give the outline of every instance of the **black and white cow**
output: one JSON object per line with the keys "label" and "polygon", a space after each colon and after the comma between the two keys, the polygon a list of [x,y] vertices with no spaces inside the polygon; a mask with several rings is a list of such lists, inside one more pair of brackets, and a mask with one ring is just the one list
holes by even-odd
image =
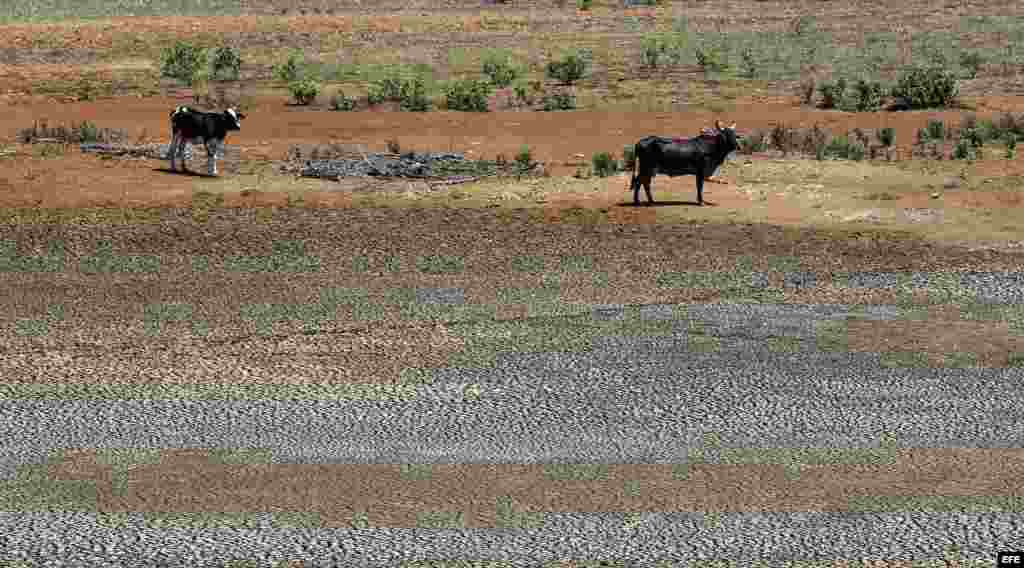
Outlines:
{"label": "black and white cow", "polygon": [[223,147],[227,132],[240,130],[240,121],[245,118],[244,114],[238,112],[232,107],[221,113],[202,112],[186,106],[179,106],[171,114],[172,139],[168,152],[171,170],[175,171],[175,157],[181,157],[183,171],[188,171],[184,158],[184,154],[188,144],[204,143],[208,157],[207,171],[209,175],[217,175],[216,160]]}

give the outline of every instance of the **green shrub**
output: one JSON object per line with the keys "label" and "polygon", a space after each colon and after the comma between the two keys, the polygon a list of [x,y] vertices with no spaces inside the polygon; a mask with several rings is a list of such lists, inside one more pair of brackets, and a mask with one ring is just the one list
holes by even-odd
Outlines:
{"label": "green shrub", "polygon": [[979,119],[977,126],[979,134],[984,141],[997,140],[1000,136],[998,128],[991,119]]}
{"label": "green shrub", "polygon": [[341,89],[338,89],[330,100],[330,109],[337,111],[350,111],[355,109],[356,105],[355,99],[347,97]]}
{"label": "green shrub", "polygon": [[815,89],[815,80],[811,77],[809,77],[800,83],[799,93],[802,104],[809,105],[812,103]]}
{"label": "green shrub", "polygon": [[739,141],[739,152],[745,154],[751,154],[755,152],[763,152],[767,147],[766,135],[759,130],[756,130]]}
{"label": "green shrub", "polygon": [[400,108],[405,111],[420,112],[425,112],[429,110],[431,106],[431,101],[427,94],[424,77],[417,76],[403,83],[401,90]]}
{"label": "green shrub", "polygon": [[179,41],[172,46],[163,50],[161,54],[161,68],[160,73],[162,77],[169,77],[183,82],[191,87],[196,81],[206,63],[206,50],[189,42]]}
{"label": "green shrub", "polygon": [[741,57],[740,70],[741,76],[748,78],[754,78],[757,74],[757,62],[754,54],[754,50],[751,47],[747,46],[741,50]]}
{"label": "green shrub", "polygon": [[965,51],[960,54],[960,65],[965,68],[967,78],[972,79],[976,78],[978,72],[981,66],[984,62],[984,58],[979,52],[973,51]]}
{"label": "green shrub", "polygon": [[726,71],[729,67],[720,51],[716,48],[712,46],[699,46],[695,48],[695,54],[697,61],[703,72],[716,71]]}
{"label": "green shrub", "polygon": [[451,110],[478,112],[488,112],[488,99],[491,94],[491,85],[486,81],[468,78],[450,82],[446,89],[447,108]]}
{"label": "green shrub", "polygon": [[868,112],[877,110],[882,106],[883,90],[882,85],[877,82],[870,82],[860,78],[854,86],[855,104],[856,110],[860,112]]}
{"label": "green shrub", "polygon": [[824,150],[824,154],[827,155],[847,159],[850,157],[852,144],[846,135],[841,135],[831,139],[825,147]]}
{"label": "green shrub", "polygon": [[96,125],[88,121],[83,121],[81,124],[73,127],[77,139],[81,142],[96,142],[100,140],[100,130]]}
{"label": "green shrub", "polygon": [[527,145],[522,144],[519,151],[515,156],[516,168],[519,173],[522,173],[528,171],[532,164],[532,153]]}
{"label": "green shrub", "polygon": [[625,170],[629,171],[633,171],[635,168],[635,162],[636,158],[635,153],[635,145],[630,144],[624,146],[623,151],[623,165]]}
{"label": "green shrub", "polygon": [[528,85],[524,82],[519,81],[514,85],[513,89],[515,100],[515,104],[523,106],[532,105],[533,99],[528,89]]}
{"label": "green shrub", "polygon": [[916,109],[949,107],[958,93],[957,81],[952,73],[937,67],[918,67],[905,72],[899,79],[891,91],[893,96],[905,98],[910,106]]}
{"label": "green shrub", "polygon": [[1024,136],[1024,120],[1018,120],[1016,116],[1005,111],[998,120],[997,126],[999,130],[1004,133],[1011,133],[1018,137]]}
{"label": "green shrub", "polygon": [[849,145],[848,154],[849,158],[855,161],[861,161],[864,157],[866,151],[864,146],[860,143],[853,143]]}
{"label": "green shrub", "polygon": [[940,140],[944,139],[944,124],[938,120],[928,120],[926,127],[926,134],[929,139]]}
{"label": "green shrub", "polygon": [[296,102],[301,105],[308,105],[312,103],[319,94],[321,88],[319,83],[312,79],[307,78],[289,83],[288,87],[289,91]]}
{"label": "green shrub", "polygon": [[822,98],[821,107],[825,109],[832,109],[840,107],[846,97],[846,82],[843,77],[834,82],[828,81],[822,83],[818,88]]}
{"label": "green shrub", "polygon": [[379,80],[377,84],[380,86],[384,99],[391,101],[401,101],[403,82],[400,76],[396,73],[393,73]]}
{"label": "green shrub", "polygon": [[1012,134],[1007,134],[1004,139],[1004,141],[1006,148],[1006,159],[1013,159],[1015,156],[1016,140],[1016,136]]}
{"label": "green shrub", "polygon": [[506,52],[489,51],[485,56],[482,63],[482,72],[489,77],[491,83],[498,87],[506,87],[512,84],[521,74],[521,70],[512,63],[511,56]]}
{"label": "green shrub", "polygon": [[585,76],[589,65],[587,54],[578,50],[565,54],[561,60],[547,62],[546,73],[549,78],[555,79],[560,81],[564,84],[572,84]]}
{"label": "green shrub", "polygon": [[877,134],[878,139],[881,144],[886,147],[891,147],[894,141],[894,129],[890,127],[886,127],[879,130]]}
{"label": "green shrub", "polygon": [[240,68],[242,63],[240,55],[237,50],[229,46],[221,46],[214,50],[213,54],[210,60],[210,78],[214,80],[238,80],[240,75]]}
{"label": "green shrub", "polygon": [[594,173],[599,177],[607,177],[616,173],[619,169],[619,164],[608,152],[600,152],[592,156],[592,165]]}
{"label": "green shrub", "polygon": [[368,88],[367,100],[369,105],[375,105],[380,103],[385,100],[382,87],[378,85],[371,84]]}
{"label": "green shrub", "polygon": [[305,66],[304,57],[301,51],[297,50],[292,50],[289,54],[286,60],[274,66],[272,70],[275,78],[280,81],[290,84],[298,82],[303,76],[305,71]]}
{"label": "green shrub", "polygon": [[582,11],[587,11],[591,9],[592,0],[577,0],[577,8]]}
{"label": "green shrub", "polygon": [[555,94],[545,96],[542,101],[544,111],[571,110],[576,108],[575,96],[570,93],[555,93]]}
{"label": "green shrub", "polygon": [[641,38],[641,64],[654,68],[661,64],[673,64],[678,63],[681,58],[680,50],[678,45],[662,34],[654,33],[646,34]]}
{"label": "green shrub", "polygon": [[959,139],[954,147],[953,154],[953,159],[974,159],[974,152],[969,140],[965,138]]}
{"label": "green shrub", "polygon": [[819,124],[815,123],[814,125],[805,135],[801,150],[804,154],[813,155],[820,160],[824,158],[825,148],[829,138],[827,133],[821,128]]}

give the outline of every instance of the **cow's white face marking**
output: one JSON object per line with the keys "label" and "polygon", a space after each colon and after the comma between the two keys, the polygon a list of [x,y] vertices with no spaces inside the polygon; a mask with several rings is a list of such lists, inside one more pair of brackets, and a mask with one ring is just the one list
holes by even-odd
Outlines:
{"label": "cow's white face marking", "polygon": [[231,116],[234,121],[236,126],[240,128],[240,121],[235,110],[232,108],[228,108],[226,112]]}

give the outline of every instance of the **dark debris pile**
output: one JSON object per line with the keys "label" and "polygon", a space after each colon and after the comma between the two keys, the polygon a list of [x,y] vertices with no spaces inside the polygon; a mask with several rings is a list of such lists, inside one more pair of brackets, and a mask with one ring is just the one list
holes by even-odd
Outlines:
{"label": "dark debris pile", "polygon": [[281,168],[282,172],[290,172],[305,177],[336,180],[347,177],[412,178],[444,183],[454,183],[501,175],[513,175],[517,173],[514,164],[492,161],[467,159],[463,154],[449,153],[424,153],[412,152],[397,154],[350,152],[315,152],[307,159],[298,148],[289,151],[289,158]]}

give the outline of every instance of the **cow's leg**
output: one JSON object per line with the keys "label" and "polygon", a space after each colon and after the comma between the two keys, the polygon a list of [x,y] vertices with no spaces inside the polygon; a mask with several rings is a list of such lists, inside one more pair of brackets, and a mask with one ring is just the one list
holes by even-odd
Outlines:
{"label": "cow's leg", "polygon": [[206,141],[206,146],[208,157],[207,171],[209,175],[213,176],[217,174],[216,163],[218,147],[218,140],[215,139]]}
{"label": "cow's leg", "polygon": [[633,175],[631,183],[631,188],[633,192],[634,206],[639,205],[639,193],[641,181],[639,175]]}
{"label": "cow's leg", "polygon": [[705,173],[702,169],[696,177],[697,181],[697,189],[698,205],[704,206],[703,195],[703,188],[705,179],[704,177]]}
{"label": "cow's leg", "polygon": [[652,174],[645,178],[644,187],[647,198],[648,204],[651,205],[655,203],[652,196],[651,187],[654,175]]}
{"label": "cow's leg", "polygon": [[168,151],[169,163],[171,172],[176,171],[175,158],[176,149],[179,139],[179,135],[176,133],[172,133],[172,139],[169,146]]}
{"label": "cow's leg", "polygon": [[178,147],[179,155],[181,159],[182,169],[183,172],[188,172],[190,171],[188,167],[186,157],[186,153],[190,144],[190,139],[183,137],[180,142]]}

